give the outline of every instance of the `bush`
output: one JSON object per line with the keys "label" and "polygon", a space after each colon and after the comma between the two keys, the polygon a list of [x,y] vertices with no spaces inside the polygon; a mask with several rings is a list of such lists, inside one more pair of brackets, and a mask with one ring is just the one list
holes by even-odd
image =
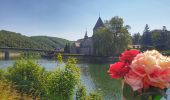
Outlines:
{"label": "bush", "polygon": [[49,86],[50,86],[48,90],[50,94],[49,96],[48,94],[49,99],[52,100],[71,100],[73,96],[75,87],[79,82],[80,80],[80,70],[76,65],[76,60],[72,58],[69,58],[65,65],[64,69],[58,69],[55,71],[50,75]]}
{"label": "bush", "polygon": [[76,100],[86,100],[87,97],[85,96],[87,96],[86,91],[86,87],[82,85],[78,85],[77,87],[76,94]]}
{"label": "bush", "polygon": [[[72,99],[74,92],[75,86],[79,83],[80,79],[80,70],[76,65],[76,60],[72,58],[70,58],[66,63],[65,67],[63,69],[59,69],[59,68],[54,71],[46,71],[34,61],[30,60],[21,60],[16,62],[13,67],[10,67],[8,68],[6,77],[16,88],[21,94],[21,95],[25,94],[29,95],[33,97],[33,99],[39,98],[44,99],[42,98],[47,98],[51,100],[68,100]],[[0,74],[0,79],[3,75]]]}
{"label": "bush", "polygon": [[36,98],[43,94],[43,91],[45,90],[42,90],[41,77],[43,77],[44,71],[45,70],[33,61],[31,60],[19,60],[21,61],[17,61],[14,65],[14,66],[9,68],[8,71],[7,79],[13,83],[16,87],[16,89],[22,93],[22,94],[26,93],[25,94],[33,96],[33,98]]}
{"label": "bush", "polygon": [[86,87],[82,85],[80,85],[77,87],[76,94],[76,100],[104,100],[103,96],[101,92],[102,91],[94,91],[89,94],[89,97],[86,93]]}
{"label": "bush", "polygon": [[93,91],[95,92],[91,92],[89,96],[89,99],[87,100],[104,100],[103,97],[102,93],[97,91]]}
{"label": "bush", "polygon": [[57,63],[61,64],[62,62],[62,57],[61,53],[58,53],[57,56]]}
{"label": "bush", "polygon": [[4,79],[4,75],[5,73],[3,69],[1,67],[0,69],[0,80],[3,80]]}

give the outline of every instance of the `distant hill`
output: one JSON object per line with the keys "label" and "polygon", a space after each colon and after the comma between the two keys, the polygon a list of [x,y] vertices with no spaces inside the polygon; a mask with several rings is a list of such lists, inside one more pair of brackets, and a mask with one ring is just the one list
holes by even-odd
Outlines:
{"label": "distant hill", "polygon": [[57,47],[64,48],[65,44],[69,42],[68,40],[55,37],[41,36],[33,36],[31,37],[30,37],[33,41],[37,41],[35,42],[37,43],[42,46],[43,46],[44,49],[53,49]]}
{"label": "distant hill", "polygon": [[34,36],[30,37],[23,35],[19,33],[12,32],[4,30],[1,30],[0,33],[0,47],[10,47],[25,48],[43,49],[54,49],[58,47],[60,48],[64,48],[65,44],[69,42],[68,40],[55,37],[41,36]]}

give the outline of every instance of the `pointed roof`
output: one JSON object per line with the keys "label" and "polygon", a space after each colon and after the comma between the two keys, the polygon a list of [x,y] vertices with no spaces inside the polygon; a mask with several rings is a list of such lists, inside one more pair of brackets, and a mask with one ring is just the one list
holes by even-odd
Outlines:
{"label": "pointed roof", "polygon": [[87,39],[88,38],[87,31],[88,30],[86,30],[84,38]]}
{"label": "pointed roof", "polygon": [[93,29],[93,31],[94,31],[101,27],[105,27],[104,26],[102,19],[99,17]]}

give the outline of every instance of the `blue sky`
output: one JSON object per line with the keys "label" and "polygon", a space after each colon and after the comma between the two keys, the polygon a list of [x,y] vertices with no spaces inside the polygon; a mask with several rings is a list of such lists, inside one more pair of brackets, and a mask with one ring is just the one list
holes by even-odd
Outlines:
{"label": "blue sky", "polygon": [[28,36],[42,35],[59,37],[71,40],[76,40],[84,37],[85,31],[87,27],[88,35],[91,36],[92,34],[92,30],[99,16],[99,12],[102,19],[107,20],[115,16],[119,16],[123,18],[126,25],[130,25],[131,29],[130,31],[132,34],[138,32],[142,33],[146,24],[149,24],[150,29],[161,29],[165,25],[170,31],[170,0],[0,0],[0,30],[4,29],[7,30],[21,33]]}

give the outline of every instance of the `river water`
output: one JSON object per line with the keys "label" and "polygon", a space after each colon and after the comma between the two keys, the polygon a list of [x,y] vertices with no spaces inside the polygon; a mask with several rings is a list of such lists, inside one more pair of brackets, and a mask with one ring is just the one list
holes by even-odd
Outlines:
{"label": "river water", "polygon": [[[88,94],[91,91],[97,90],[102,91],[104,96],[105,100],[121,100],[121,82],[117,80],[111,79],[107,73],[107,71],[109,67],[109,63],[95,63],[81,62],[76,65],[81,69],[81,79],[82,83],[86,86]],[[52,70],[57,67],[57,62],[53,60],[41,59],[37,60],[37,61],[40,65],[44,67],[48,70]],[[12,66],[14,64],[15,60],[0,60],[0,67],[3,68],[7,67],[8,66]]]}

